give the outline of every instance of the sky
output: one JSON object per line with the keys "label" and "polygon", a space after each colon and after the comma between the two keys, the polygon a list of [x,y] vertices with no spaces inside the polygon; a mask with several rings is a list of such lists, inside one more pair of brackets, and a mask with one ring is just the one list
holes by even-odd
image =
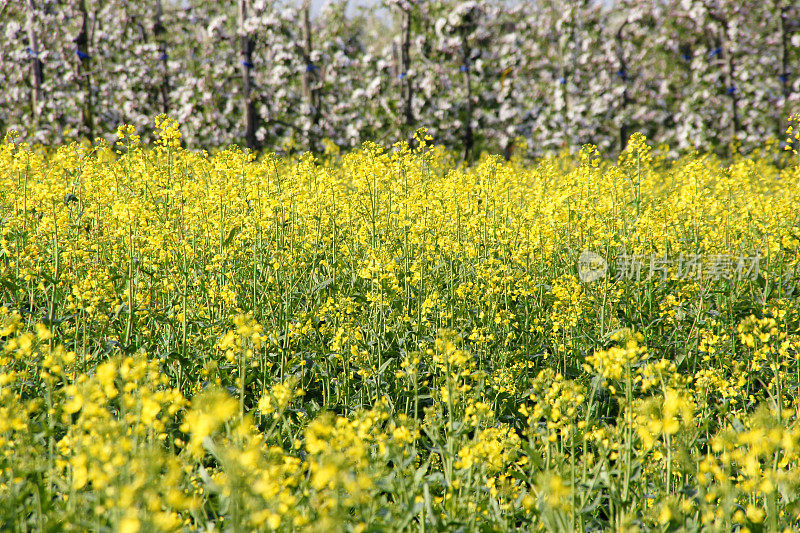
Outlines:
{"label": "sky", "polygon": [[[359,6],[374,6],[378,4],[380,0],[350,0],[348,7],[352,10]],[[317,14],[321,8],[327,0],[312,0],[312,16]],[[301,0],[296,0],[298,4],[303,2]]]}
{"label": "sky", "polygon": [[[349,6],[351,10],[355,9],[358,6],[375,6],[380,4],[380,0],[349,0]],[[317,14],[327,0],[312,0],[312,15]],[[525,0],[505,0],[510,4],[518,3]],[[603,0],[603,3],[607,6],[612,4],[614,0]],[[295,0],[298,4],[302,3],[302,0]]]}
{"label": "sky", "polygon": [[[349,0],[349,8],[353,10],[360,6],[363,7],[375,6],[381,4],[380,0]],[[312,0],[312,15],[317,14],[327,0]],[[517,3],[523,0],[505,0],[509,3]],[[298,4],[302,3],[302,0],[295,0]]]}

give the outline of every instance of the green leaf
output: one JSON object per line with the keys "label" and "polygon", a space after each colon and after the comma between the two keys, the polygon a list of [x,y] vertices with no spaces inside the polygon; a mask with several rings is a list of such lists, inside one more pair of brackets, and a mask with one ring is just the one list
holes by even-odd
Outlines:
{"label": "green leaf", "polygon": [[229,231],[228,235],[224,241],[223,240],[222,246],[225,247],[229,245],[233,239],[239,232],[241,230],[240,226],[235,226]]}
{"label": "green leaf", "polygon": [[318,283],[313,287],[312,292],[316,293],[320,291],[328,286],[333,283],[334,279],[335,278],[331,277]]}

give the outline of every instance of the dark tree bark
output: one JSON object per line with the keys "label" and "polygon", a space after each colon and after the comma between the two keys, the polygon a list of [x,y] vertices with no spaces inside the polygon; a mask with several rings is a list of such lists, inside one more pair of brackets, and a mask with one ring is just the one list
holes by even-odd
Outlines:
{"label": "dark tree bark", "polygon": [[728,155],[733,155],[734,143],[738,136],[741,126],[739,114],[739,98],[738,89],[736,85],[736,65],[734,56],[731,50],[730,35],[730,25],[728,17],[723,14],[712,11],[709,11],[710,17],[718,24],[720,29],[715,37],[714,41],[717,46],[720,58],[723,63],[723,67],[725,90],[727,95],[728,107],[731,117],[728,127],[729,131],[728,138]]}
{"label": "dark tree bark", "polygon": [[559,82],[562,86],[563,102],[563,106],[561,111],[562,119],[562,125],[564,141],[564,146],[568,146],[571,133],[571,125],[569,115],[570,102],[568,89],[570,73],[567,65],[566,50],[567,43],[574,41],[574,29],[570,23],[568,33],[560,38],[559,52],[560,56],[560,78]]}
{"label": "dark tree bark", "polygon": [[35,27],[34,15],[36,8],[33,0],[28,0],[27,29],[29,44],[29,54],[31,66],[32,91],[31,97],[35,123],[38,123],[40,116],[40,106],[44,99],[42,87],[43,83],[43,67],[40,54],[38,38]]}
{"label": "dark tree bark", "polygon": [[412,99],[413,97],[413,88],[411,79],[408,74],[411,68],[410,63],[411,21],[411,13],[410,9],[404,9],[402,15],[401,71],[399,75],[401,86],[403,105],[403,109],[404,131],[400,134],[409,138],[409,142],[413,141],[413,136],[415,123],[413,115]]}
{"label": "dark tree bark", "polygon": [[240,51],[242,59],[241,64],[243,91],[243,99],[245,130],[245,142],[248,148],[257,150],[258,146],[256,135],[257,121],[255,105],[252,95],[252,70],[253,66],[252,59],[254,44],[252,37],[247,34],[244,29],[244,23],[247,17],[248,5],[248,0],[239,0],[239,29],[241,36]]}
{"label": "dark tree bark", "polygon": [[629,85],[628,66],[624,50],[623,31],[628,22],[627,18],[620,26],[615,33],[616,51],[618,66],[617,76],[620,78],[623,88],[619,106],[619,112],[621,119],[618,136],[619,152],[625,151],[629,136],[628,124],[626,123],[625,113],[630,102],[629,91]]}
{"label": "dark tree bark", "polygon": [[168,66],[168,55],[165,36],[166,30],[162,23],[163,11],[162,0],[156,0],[156,9],[154,17],[153,32],[155,41],[157,42],[159,49],[159,59],[161,71],[161,83],[159,88],[159,92],[161,103],[162,113],[166,114],[169,113],[170,104],[169,102],[170,82]]}
{"label": "dark tree bark", "polygon": [[312,60],[313,47],[313,43],[310,13],[310,3],[306,1],[303,7],[303,38],[302,55],[306,64],[303,80],[303,91],[309,110],[309,116],[310,128],[308,141],[311,150],[316,152],[318,147],[317,130],[319,125],[321,116],[320,101],[320,97],[318,85],[319,75],[319,66],[314,64]]}
{"label": "dark tree bark", "polygon": [[464,161],[469,162],[473,156],[474,140],[474,134],[472,126],[473,111],[473,104],[471,70],[471,57],[472,51],[468,39],[468,29],[462,26],[461,31],[462,64],[460,69],[464,75],[464,80],[466,95],[463,145],[464,143]]}
{"label": "dark tree bark", "polygon": [[780,116],[778,122],[777,133],[779,138],[785,133],[786,127],[786,121],[790,113],[788,105],[791,89],[789,66],[789,32],[787,27],[788,21],[789,5],[783,0],[777,0],[777,5],[779,14],[778,18],[780,46],[779,51],[780,72],[779,79],[781,83],[782,104]]}
{"label": "dark tree bark", "polygon": [[74,40],[76,47],[76,53],[79,59],[79,77],[82,78],[84,95],[84,99],[82,111],[82,122],[87,135],[90,141],[94,141],[94,112],[91,77],[91,59],[89,47],[91,40],[89,29],[89,16],[85,0],[80,0],[79,7],[81,15],[81,28],[77,36]]}

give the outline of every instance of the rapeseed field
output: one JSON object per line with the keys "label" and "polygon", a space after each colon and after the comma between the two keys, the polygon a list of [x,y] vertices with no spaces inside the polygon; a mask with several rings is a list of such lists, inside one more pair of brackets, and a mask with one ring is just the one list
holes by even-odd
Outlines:
{"label": "rapeseed field", "polygon": [[[766,142],[760,151],[725,159],[695,153],[677,159],[636,133],[618,159],[606,158],[593,147],[532,162],[488,156],[466,168],[419,130],[414,144],[368,145],[347,154],[254,156],[235,147],[209,154],[182,149],[179,125],[161,116],[156,143],[145,147],[132,127],[120,127],[117,144],[72,144],[45,150],[5,137],[0,154],[0,529],[22,531],[325,531],[780,531],[800,528],[800,163],[797,153]],[[789,130],[789,149],[800,134]]]}

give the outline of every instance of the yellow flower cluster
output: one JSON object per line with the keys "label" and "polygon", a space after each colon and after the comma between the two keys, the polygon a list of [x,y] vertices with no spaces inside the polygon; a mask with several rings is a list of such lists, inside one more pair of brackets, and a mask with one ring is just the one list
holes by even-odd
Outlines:
{"label": "yellow flower cluster", "polygon": [[646,346],[639,346],[645,338],[640,334],[631,334],[627,332],[617,332],[614,339],[622,342],[621,346],[613,346],[606,350],[600,350],[586,357],[587,363],[598,373],[606,379],[615,380],[621,380],[625,375],[630,376],[633,372],[632,368],[646,358],[647,350]]}
{"label": "yellow flower cluster", "polygon": [[[595,147],[534,161],[486,156],[468,168],[443,149],[427,145],[425,132],[388,150],[371,143],[347,154],[329,146],[322,156],[255,154],[234,147],[211,153],[184,150],[177,122],[159,116],[154,146],[143,145],[134,128],[122,125],[115,143],[35,149],[8,135],[0,147],[0,530],[234,531],[531,530],[795,530],[800,528],[800,429],[800,254],[797,129],[790,129],[789,150],[765,149],[726,160],[695,153],[677,159],[636,133],[618,159],[603,159]],[[583,251],[602,272],[598,279],[583,279],[580,263]]]}

